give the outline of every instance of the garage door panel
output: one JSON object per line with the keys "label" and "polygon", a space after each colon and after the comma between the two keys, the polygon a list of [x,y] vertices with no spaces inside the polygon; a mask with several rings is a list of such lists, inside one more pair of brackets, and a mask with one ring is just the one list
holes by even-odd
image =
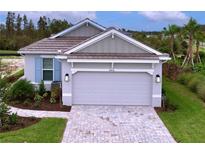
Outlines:
{"label": "garage door panel", "polygon": [[149,74],[145,73],[127,73],[105,72],[77,72],[73,77],[73,104],[85,104],[116,105],[150,105],[151,101],[151,77]]}

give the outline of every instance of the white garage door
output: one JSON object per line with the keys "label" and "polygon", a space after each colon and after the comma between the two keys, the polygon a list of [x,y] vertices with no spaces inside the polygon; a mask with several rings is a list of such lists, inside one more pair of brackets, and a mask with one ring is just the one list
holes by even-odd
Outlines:
{"label": "white garage door", "polygon": [[152,91],[151,76],[147,73],[126,73],[106,72],[77,72],[73,77],[73,104],[79,104],[102,105],[151,105],[151,95]]}

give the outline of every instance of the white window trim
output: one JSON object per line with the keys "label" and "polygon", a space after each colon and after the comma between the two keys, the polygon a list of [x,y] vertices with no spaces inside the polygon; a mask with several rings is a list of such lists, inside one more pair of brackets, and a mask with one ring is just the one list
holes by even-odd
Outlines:
{"label": "white window trim", "polygon": [[[53,63],[53,68],[52,69],[44,69],[43,66],[42,67],[42,80],[43,80],[45,84],[49,84],[53,82],[54,80],[54,58],[47,57],[43,57],[45,58],[42,58],[42,60],[45,59],[52,59]],[[46,71],[47,70],[52,70],[53,72],[53,79],[51,80],[44,80],[43,78],[43,74],[44,70]]]}

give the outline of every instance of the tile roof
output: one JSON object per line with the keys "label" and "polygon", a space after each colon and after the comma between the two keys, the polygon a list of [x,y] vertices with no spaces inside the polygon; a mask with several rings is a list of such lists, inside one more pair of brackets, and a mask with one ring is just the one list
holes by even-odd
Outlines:
{"label": "tile roof", "polygon": [[46,38],[39,41],[33,43],[25,47],[20,49],[19,51],[22,52],[26,52],[33,53],[37,52],[48,53],[46,52],[53,53],[58,53],[58,50],[62,50],[60,51],[64,52],[62,51],[67,50],[88,39],[90,37],[61,37],[53,39],[49,38]]}

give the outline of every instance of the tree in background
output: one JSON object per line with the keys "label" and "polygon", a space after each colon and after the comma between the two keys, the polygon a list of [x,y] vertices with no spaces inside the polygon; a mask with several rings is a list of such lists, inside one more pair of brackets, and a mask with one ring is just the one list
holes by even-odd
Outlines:
{"label": "tree in background", "polygon": [[42,17],[40,17],[38,23],[38,33],[40,38],[43,38],[47,36],[48,32],[48,22],[46,17],[44,16]]}
{"label": "tree in background", "polygon": [[15,13],[9,12],[8,12],[6,20],[6,28],[7,34],[6,32],[7,36],[12,36],[13,32],[14,34],[15,28],[15,22],[14,24],[15,20]]}
{"label": "tree in background", "polygon": [[194,36],[195,36],[197,31],[199,31],[200,27],[197,22],[197,21],[192,18],[190,18],[189,22],[185,25],[184,29],[184,33],[188,40],[188,47],[186,55],[182,64],[182,66],[184,66],[188,64],[192,64],[192,66],[194,66],[193,53],[193,48]]}
{"label": "tree in background", "polygon": [[52,35],[53,34],[59,32],[65,29],[70,27],[70,24],[65,20],[62,21],[62,20],[53,19],[51,22],[49,28],[51,29],[49,29]]}
{"label": "tree in background", "polygon": [[54,19],[50,20],[50,19],[44,16],[39,18],[36,25],[35,24],[31,19],[28,19],[26,15],[21,16],[19,13],[16,18],[15,13],[11,12],[8,12],[7,15],[5,24],[0,24],[0,49],[5,50],[18,50],[18,49],[38,40],[49,36],[54,33],[57,33],[71,26],[69,25],[72,25],[65,20]]}
{"label": "tree in background", "polygon": [[174,61],[176,58],[175,59],[174,46],[174,42],[176,37],[180,30],[178,26],[173,24],[174,25],[169,25],[168,28],[164,28],[164,32],[165,36],[168,36],[169,38],[170,49],[170,53],[173,57]]}
{"label": "tree in background", "polygon": [[196,48],[196,54],[195,58],[197,63],[201,63],[201,60],[199,52],[200,43],[205,41],[205,36],[204,32],[200,29],[198,29],[198,30],[195,34],[194,36],[195,40]]}
{"label": "tree in background", "polygon": [[22,28],[21,30],[22,23],[22,19],[19,13],[16,19],[16,24],[15,28],[16,26],[16,31],[17,35],[20,35],[21,33]]}

